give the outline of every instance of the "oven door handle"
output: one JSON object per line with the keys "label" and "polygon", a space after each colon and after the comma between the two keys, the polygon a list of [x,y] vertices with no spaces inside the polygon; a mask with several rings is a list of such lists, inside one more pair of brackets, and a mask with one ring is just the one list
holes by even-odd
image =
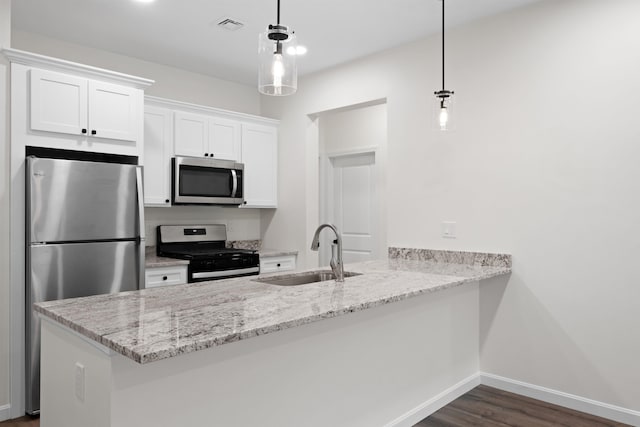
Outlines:
{"label": "oven door handle", "polygon": [[232,180],[232,187],[231,198],[235,198],[236,196],[237,189],[238,185],[237,174],[235,169],[233,169],[231,170]]}
{"label": "oven door handle", "polygon": [[249,268],[228,270],[215,271],[203,272],[196,272],[192,273],[192,278],[196,279],[216,278],[221,277],[232,276],[236,275],[255,274],[259,273],[259,267],[253,267]]}

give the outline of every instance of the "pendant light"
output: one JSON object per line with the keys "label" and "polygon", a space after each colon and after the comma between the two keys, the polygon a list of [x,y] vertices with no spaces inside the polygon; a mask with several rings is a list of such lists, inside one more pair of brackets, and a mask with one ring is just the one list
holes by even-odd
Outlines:
{"label": "pendant light", "polygon": [[280,24],[280,0],[277,0],[277,21],[276,25],[269,25],[266,32],[259,34],[259,77],[258,88],[260,93],[273,96],[284,96],[294,94],[297,89],[296,51],[295,34],[287,27]]}
{"label": "pendant light", "polygon": [[451,128],[451,114],[452,96],[455,92],[445,89],[445,0],[440,0],[442,3],[442,89],[438,91],[434,92],[439,104],[437,111],[437,124],[439,129],[443,131],[450,130]]}

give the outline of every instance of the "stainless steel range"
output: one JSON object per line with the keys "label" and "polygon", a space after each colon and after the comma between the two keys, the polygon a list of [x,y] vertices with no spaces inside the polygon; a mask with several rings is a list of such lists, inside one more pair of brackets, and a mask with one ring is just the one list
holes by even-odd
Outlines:
{"label": "stainless steel range", "polygon": [[157,227],[157,256],[189,260],[188,271],[188,283],[242,276],[255,275],[259,274],[259,256],[257,251],[250,250],[226,248],[226,226],[219,224],[212,224],[208,225],[163,225]]}

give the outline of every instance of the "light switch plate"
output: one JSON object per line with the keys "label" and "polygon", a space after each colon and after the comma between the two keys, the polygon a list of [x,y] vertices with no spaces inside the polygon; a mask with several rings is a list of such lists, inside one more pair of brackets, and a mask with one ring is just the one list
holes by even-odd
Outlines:
{"label": "light switch plate", "polygon": [[442,223],[442,237],[444,238],[448,238],[453,239],[457,238],[456,229],[457,222],[446,221]]}

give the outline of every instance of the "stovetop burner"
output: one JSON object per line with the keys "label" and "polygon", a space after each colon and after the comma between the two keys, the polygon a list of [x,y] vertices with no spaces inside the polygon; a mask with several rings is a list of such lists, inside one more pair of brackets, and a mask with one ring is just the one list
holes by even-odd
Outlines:
{"label": "stovetop burner", "polygon": [[237,255],[255,254],[258,251],[232,248],[199,248],[195,247],[193,248],[171,249],[158,250],[158,255],[167,257],[183,259],[197,259],[221,257],[227,257]]}

